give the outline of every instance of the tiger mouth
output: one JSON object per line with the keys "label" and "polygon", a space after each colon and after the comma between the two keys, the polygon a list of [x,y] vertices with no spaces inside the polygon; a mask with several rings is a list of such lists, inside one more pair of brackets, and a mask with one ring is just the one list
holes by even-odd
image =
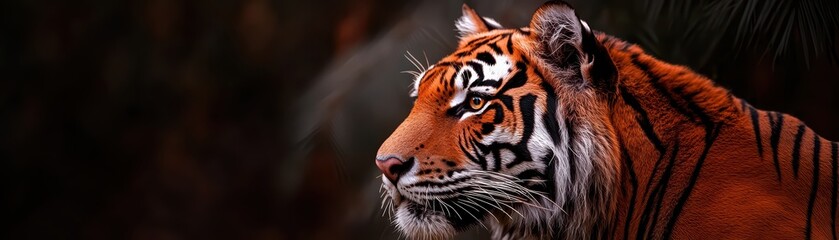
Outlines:
{"label": "tiger mouth", "polygon": [[447,216],[443,209],[444,208],[439,208],[434,203],[427,205],[416,202],[411,200],[406,199],[403,201],[404,206],[412,215],[422,217],[422,216],[433,215]]}
{"label": "tiger mouth", "polygon": [[398,186],[386,180],[383,181],[383,214],[392,217],[398,228],[409,236],[420,238],[426,234],[446,232],[460,232],[479,225],[485,227],[494,220],[500,222],[507,221],[517,214],[522,215],[516,209],[522,206],[529,206],[543,209],[542,204],[554,203],[542,191],[536,190],[545,187],[542,180],[520,179],[498,173],[473,171],[470,176],[462,176],[446,182],[432,182],[422,181]]}
{"label": "tiger mouth", "polygon": [[427,196],[417,199],[419,197],[412,195],[418,193],[408,192],[405,196],[395,187],[389,187],[387,196],[384,200],[390,199],[389,206],[385,209],[392,215],[397,218],[397,222],[405,222],[411,225],[430,225],[426,228],[443,227],[447,228],[450,227],[457,231],[465,230],[475,225],[482,224],[486,217],[491,214],[492,209],[497,209],[489,201],[483,200],[473,200],[462,194],[470,188],[468,187],[453,189],[446,192],[450,195],[444,198],[438,197],[431,197]]}
{"label": "tiger mouth", "polygon": [[411,197],[403,195],[397,187],[390,186],[386,186],[387,190],[387,196],[384,201],[390,200],[388,210],[392,212],[397,211],[401,208],[407,209],[411,214],[416,216],[433,215],[441,215],[445,217],[446,213],[444,210],[443,204],[439,203],[442,200],[434,199],[412,199]]}
{"label": "tiger mouth", "polygon": [[[398,217],[413,219],[416,224],[427,223],[427,219],[434,218],[438,218],[445,221],[434,224],[445,223],[458,231],[464,230],[474,225],[480,224],[484,221],[484,217],[490,213],[485,209],[489,206],[482,206],[477,203],[473,203],[465,204],[464,197],[454,197],[445,199],[421,200],[417,201],[404,197],[398,202],[393,204]],[[408,213],[401,216],[397,213],[403,212]]]}

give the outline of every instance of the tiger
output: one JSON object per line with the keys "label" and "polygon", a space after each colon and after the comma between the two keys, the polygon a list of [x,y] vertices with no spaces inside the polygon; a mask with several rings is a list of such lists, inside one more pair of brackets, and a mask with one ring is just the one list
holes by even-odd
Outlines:
{"label": "tiger", "polygon": [[573,7],[562,1],[548,1],[537,9],[526,27],[508,29],[464,4],[456,26],[461,38],[455,51],[424,70],[412,83],[414,103],[407,117],[380,146],[375,161],[382,174],[383,209],[392,213],[393,224],[404,237],[412,239],[449,239],[466,230],[482,226],[495,239],[837,239],[837,143],[822,138],[797,118],[778,112],[759,110],[688,67],[667,63],[646,53],[639,46],[592,29],[577,16]]}

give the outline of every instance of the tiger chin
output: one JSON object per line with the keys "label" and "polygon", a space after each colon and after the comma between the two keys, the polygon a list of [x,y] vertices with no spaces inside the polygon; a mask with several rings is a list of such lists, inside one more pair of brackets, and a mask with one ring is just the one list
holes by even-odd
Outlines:
{"label": "tiger chin", "polygon": [[560,1],[549,1],[537,9],[527,27],[509,29],[463,5],[463,15],[455,23],[461,37],[457,50],[417,74],[411,95],[416,98],[410,114],[381,146],[374,161],[382,173],[383,203],[400,232],[410,239],[448,239],[469,228],[486,228],[494,239],[669,238],[836,238],[837,178],[837,143],[821,138],[794,116],[759,110],[686,67],[669,64],[652,57],[637,46],[592,29],[577,17],[572,6]]}

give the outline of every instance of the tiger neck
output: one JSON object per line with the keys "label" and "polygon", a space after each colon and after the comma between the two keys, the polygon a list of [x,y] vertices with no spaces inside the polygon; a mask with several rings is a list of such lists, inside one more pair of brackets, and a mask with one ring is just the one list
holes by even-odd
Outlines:
{"label": "tiger neck", "polygon": [[[615,162],[621,169],[616,191],[627,193],[619,200],[616,218],[624,218],[645,214],[646,209],[641,202],[656,198],[655,193],[664,194],[660,189],[664,187],[651,184],[668,175],[667,162],[677,161],[675,152],[689,150],[697,153],[698,157],[689,159],[679,159],[679,163],[693,161],[697,163],[704,161],[708,151],[719,134],[720,127],[742,114],[734,97],[726,90],[716,85],[710,80],[686,67],[666,63],[648,55],[639,47],[606,35],[597,36],[607,49],[619,72],[618,90],[610,107],[610,116],[620,147],[620,158]],[[617,228],[620,234],[625,234],[622,226],[611,226]],[[644,238],[643,232],[639,232],[637,236]],[[625,222],[625,218],[615,222]]]}
{"label": "tiger neck", "polygon": [[[678,141],[679,135],[694,131],[711,133],[717,127],[743,114],[738,107],[737,100],[725,89],[716,85],[710,80],[686,67],[667,63],[648,55],[639,47],[609,36],[600,35],[601,40],[609,52],[618,69],[620,77],[616,99],[611,106],[611,117],[622,148],[629,153],[656,152],[662,155]],[[643,138],[647,141],[630,141],[638,137]]]}

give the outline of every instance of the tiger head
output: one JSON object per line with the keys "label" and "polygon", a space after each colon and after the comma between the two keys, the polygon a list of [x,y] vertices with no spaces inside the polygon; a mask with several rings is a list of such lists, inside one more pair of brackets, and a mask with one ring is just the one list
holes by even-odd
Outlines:
{"label": "tiger head", "polygon": [[463,16],[455,22],[462,38],[455,52],[429,67],[416,78],[412,94],[416,99],[410,114],[380,147],[375,162],[381,171],[386,203],[394,214],[394,223],[407,237],[427,239],[450,238],[458,232],[473,226],[490,227],[495,237],[510,236],[525,237],[535,233],[569,236],[596,228],[598,220],[611,214],[615,173],[616,139],[606,112],[608,101],[616,88],[617,70],[609,55],[586,24],[578,19],[572,8],[563,2],[547,2],[535,12],[528,27],[506,30],[493,20],[479,16],[473,9],[463,5]]}

